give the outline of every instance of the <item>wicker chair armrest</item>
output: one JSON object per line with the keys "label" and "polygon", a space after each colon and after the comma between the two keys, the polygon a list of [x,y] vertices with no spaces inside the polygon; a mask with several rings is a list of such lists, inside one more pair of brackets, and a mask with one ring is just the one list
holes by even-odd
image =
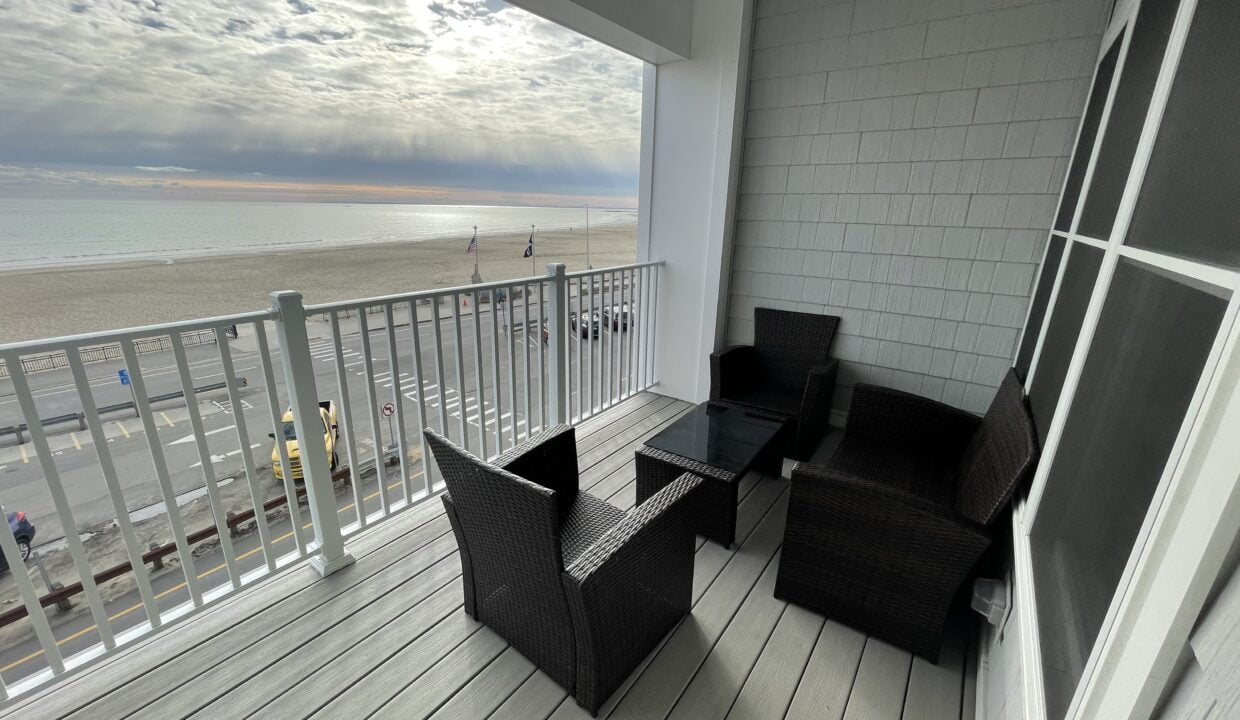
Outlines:
{"label": "wicker chair armrest", "polygon": [[823,420],[825,429],[825,422],[829,416],[831,403],[834,392],[839,366],[839,360],[831,359],[813,366],[807,378],[805,389],[802,397],[800,417],[804,420],[810,418]]}
{"label": "wicker chair armrest", "polygon": [[525,479],[555,491],[561,512],[566,512],[575,500],[579,489],[579,479],[574,427],[567,425],[560,425],[550,427],[499,455],[492,464]]}
{"label": "wicker chair armrest", "polygon": [[[681,524],[687,499],[704,480],[686,472],[628,513],[623,520],[612,528],[580,556],[565,572],[567,578],[581,586],[602,580],[608,573],[608,567],[636,561],[636,568],[644,567],[652,560],[650,553],[659,554],[659,545],[649,545],[649,541],[666,529]],[[684,533],[692,536],[692,531],[685,525]]]}
{"label": "wicker chair armrest", "polygon": [[[830,533],[846,532],[845,527],[863,524],[878,531],[862,545],[873,547],[877,559],[884,557],[891,559],[894,553],[908,557],[927,556],[943,556],[966,561],[969,568],[989,543],[989,535],[984,529],[945,508],[913,494],[821,465],[798,463],[793,467],[789,502],[801,511],[809,511],[821,528]],[[865,564],[858,557],[855,562]]]}
{"label": "wicker chair armrest", "polygon": [[754,346],[744,345],[734,345],[710,354],[710,367],[711,379],[710,400],[718,400],[728,396],[728,391],[734,383],[755,381],[753,375],[757,367],[757,354]]}
{"label": "wicker chair armrest", "polygon": [[898,390],[866,384],[859,384],[854,387],[848,410],[845,430],[846,434],[875,442],[914,448],[932,455],[946,463],[953,464],[961,457],[980,424],[981,418],[973,414],[934,400]]}
{"label": "wicker chair armrest", "polygon": [[936,661],[941,634],[953,600],[989,545],[988,534],[953,511],[903,491],[827,467],[799,464],[793,468],[776,595],[803,605]]}
{"label": "wicker chair armrest", "polygon": [[687,472],[646,500],[597,541],[563,572],[562,580],[573,623],[577,662],[575,698],[592,715],[659,642],[691,609],[696,535],[685,518],[691,504],[687,502],[703,480]]}

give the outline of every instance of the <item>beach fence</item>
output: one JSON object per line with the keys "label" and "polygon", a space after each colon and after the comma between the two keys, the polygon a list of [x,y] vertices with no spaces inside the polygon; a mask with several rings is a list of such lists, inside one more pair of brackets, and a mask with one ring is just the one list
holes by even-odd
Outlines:
{"label": "beach fence", "polygon": [[[58,351],[35,355],[21,357],[23,373],[30,374],[70,367],[66,352]],[[119,342],[80,348],[81,361],[87,364],[122,358],[122,350]],[[135,354],[141,354],[172,351],[171,340],[166,336],[137,339],[133,343]],[[189,346],[216,343],[215,331],[197,331],[183,334],[183,346]],[[0,378],[9,377],[9,370],[6,362],[0,358]]]}

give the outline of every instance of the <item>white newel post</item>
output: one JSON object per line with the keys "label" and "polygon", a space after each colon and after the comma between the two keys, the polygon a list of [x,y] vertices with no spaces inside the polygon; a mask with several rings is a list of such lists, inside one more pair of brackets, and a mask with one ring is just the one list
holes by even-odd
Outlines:
{"label": "white newel post", "polygon": [[568,305],[566,271],[566,266],[560,262],[546,265],[552,290],[549,316],[549,368],[550,384],[548,398],[548,404],[551,410],[551,420],[553,424],[564,424],[567,420],[567,344],[566,309]]}
{"label": "white newel post", "polygon": [[293,291],[278,291],[270,294],[273,310],[277,311],[276,326],[281,352],[281,359],[297,434],[302,440],[299,445],[306,495],[316,539],[322,551],[309,562],[324,577],[353,563],[355,559],[345,550],[336,504],[330,465],[325,446],[322,442],[307,442],[311,438],[320,438],[323,434],[312,358],[309,351],[307,331],[301,293]]}

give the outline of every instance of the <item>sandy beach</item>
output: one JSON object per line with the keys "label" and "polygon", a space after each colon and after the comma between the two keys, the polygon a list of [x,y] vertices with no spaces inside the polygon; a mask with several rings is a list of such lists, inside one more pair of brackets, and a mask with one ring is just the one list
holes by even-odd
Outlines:
{"label": "sandy beach", "polygon": [[[167,261],[157,259],[93,265],[57,266],[0,273],[0,307],[6,308],[0,323],[0,342],[11,342],[236,313],[267,308],[269,291],[289,289],[300,291],[308,304],[468,284],[473,270],[473,256],[465,253],[468,237],[437,240],[193,258]],[[528,233],[481,237],[480,270],[485,282],[533,275],[530,259],[521,257],[529,238]],[[570,271],[586,268],[584,229],[541,232],[536,237],[538,275],[544,273],[546,263],[564,262]],[[590,230],[591,265],[601,267],[634,262],[636,225],[597,227]]]}

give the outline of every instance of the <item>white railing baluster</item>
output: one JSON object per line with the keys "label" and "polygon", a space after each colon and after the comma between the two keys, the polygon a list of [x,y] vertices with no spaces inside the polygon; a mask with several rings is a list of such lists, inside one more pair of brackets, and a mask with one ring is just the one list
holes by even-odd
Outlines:
{"label": "white railing baluster", "polygon": [[[468,398],[466,383],[465,366],[460,306],[461,296],[454,293],[452,297],[454,308],[453,312],[454,328],[454,341],[457,390],[457,405],[461,446],[469,451],[469,439],[467,430],[466,409]],[[444,431],[447,436],[448,430],[445,425]]]}
{"label": "white railing baluster", "polygon": [[401,477],[401,484],[404,490],[406,503],[411,503],[413,498],[411,474],[408,463],[409,459],[404,412],[401,376],[395,332],[394,313],[392,304],[384,304],[383,309],[386,325],[386,332],[390,365],[393,404],[395,409],[396,441]]}
{"label": "white railing baluster", "polygon": [[[547,376],[546,351],[550,343],[547,310],[545,299],[546,293],[546,284],[541,281],[537,283],[538,299],[538,383],[539,427],[540,431],[548,426],[547,409],[547,389],[548,385]],[[547,340],[543,341],[546,335]]]}
{"label": "white railing baluster", "polygon": [[[10,574],[18,590],[48,665],[55,676],[65,672],[65,666],[54,635],[40,602],[39,596],[31,580],[24,561],[21,560],[20,551],[14,536],[6,527],[0,533],[0,550],[6,558],[13,558],[10,562]],[[6,514],[5,506],[0,501],[0,514]],[[32,425],[38,423],[37,414],[33,419]]]}
{"label": "white railing baluster", "polygon": [[240,574],[235,561],[235,555],[227,523],[227,517],[214,472],[212,456],[207,441],[204,427],[198,406],[193,382],[179,334],[174,332],[169,336],[175,361],[185,400],[210,506],[219,537],[220,545],[230,581],[235,589],[241,587]]}
{"label": "white railing baluster", "polygon": [[620,300],[616,317],[616,322],[618,329],[619,360],[618,367],[619,384],[617,398],[622,400],[627,396],[630,385],[627,374],[629,369],[628,354],[628,338],[629,334],[628,317],[628,285],[630,278],[628,271],[620,271]]}
{"label": "white railing baluster", "polygon": [[575,415],[573,409],[574,405],[570,402],[570,413],[574,422],[582,419],[584,409],[582,403],[583,389],[583,371],[582,362],[583,354],[590,341],[589,337],[592,333],[592,316],[583,318],[582,283],[580,279],[574,281],[570,279],[567,283],[570,295],[570,303],[574,306],[569,308],[572,316],[577,322],[577,328],[574,332],[576,352],[575,358],[571,356],[572,350],[570,346],[570,369],[575,370],[575,385],[573,381],[573,373],[569,375],[569,386],[568,390],[570,399],[575,399]]}
{"label": "white railing baluster", "polygon": [[269,524],[264,507],[264,495],[260,489],[244,412],[235,374],[234,365],[228,339],[222,328],[215,330],[218,351],[226,389],[233,412],[239,449],[254,511],[255,522],[259,537],[260,544],[268,570],[273,572],[276,568],[276,556],[272,544]]}
{"label": "white railing baluster", "polygon": [[291,530],[299,556],[307,555],[306,543],[303,533],[300,504],[296,490],[283,433],[283,405],[279,402],[269,346],[265,328],[265,321],[260,320],[253,323],[263,375],[274,439],[282,474],[282,481],[292,526]]}
{"label": "white railing baluster", "polygon": [[[516,286],[509,286],[505,289],[507,294],[506,307],[507,311],[508,345],[507,361],[509,385],[508,402],[510,418],[510,446],[515,446],[517,442],[517,424],[518,420],[516,392],[517,382],[515,352],[515,336],[516,332],[514,307]],[[523,342],[526,334],[523,332]]]}
{"label": "white railing baluster", "polygon": [[367,318],[367,308],[363,306],[359,308],[359,325],[363,364],[364,380],[368,404],[367,408],[371,426],[374,449],[374,466],[382,516],[389,515],[391,508],[385,474],[386,449],[384,443],[379,416],[379,410],[374,377],[373,351],[371,347],[369,325]]}
{"label": "white railing baluster", "polygon": [[[605,408],[613,404],[614,396],[613,391],[614,335],[609,324],[605,338],[601,337],[605,359],[605,390],[604,394]],[[611,313],[615,305],[614,273],[604,273],[604,307]]]}
{"label": "white railing baluster", "polygon": [[345,440],[346,454],[349,465],[351,487],[357,519],[360,527],[365,528],[368,522],[365,507],[365,499],[360,474],[360,458],[357,448],[348,382],[348,375],[344,360],[343,338],[340,331],[337,312],[329,312],[328,316],[339,397],[338,418],[339,429]]}
{"label": "white railing baluster", "polygon": [[624,385],[622,389],[622,396],[626,398],[632,396],[635,383],[633,376],[634,344],[633,331],[636,284],[636,271],[625,271],[628,286],[627,298],[622,317],[624,332],[623,340],[624,354]]}
{"label": "white railing baluster", "polygon": [[550,326],[549,331],[549,368],[547,402],[550,412],[546,425],[563,424],[567,421],[567,334],[569,326],[567,321],[568,303],[564,263],[555,263],[547,265],[551,298],[549,313]]}
{"label": "white railing baluster", "polygon": [[[26,423],[54,506],[75,568],[79,576],[98,633],[105,648],[110,649],[116,646],[110,622],[97,587],[92,570],[74,520],[70,503],[64,489],[63,483],[48,443],[46,433],[39,419],[39,414],[18,354],[6,354],[3,359],[8,369],[13,390]],[[8,554],[6,549],[5,557],[20,557]]]}
{"label": "white railing baluster", "polygon": [[637,356],[634,360],[635,389],[646,390],[646,288],[651,284],[646,274],[647,268],[637,268],[637,302],[639,309],[633,317],[637,324],[634,337],[635,344],[637,348]]}
{"label": "white railing baluster", "polygon": [[[434,353],[436,376],[436,381],[438,385],[440,425],[440,430],[445,436],[449,436],[449,426],[447,405],[449,398],[444,364],[441,322],[439,311],[440,297],[431,297],[432,312]],[[424,468],[429,468],[428,461],[424,455]]]}
{"label": "white railing baluster", "polygon": [[144,376],[132,341],[121,341],[120,346],[128,371],[133,396],[144,431],[160,491],[190,597],[195,606],[201,606],[204,601],[199,584],[191,548],[189,544],[168,468],[166,458],[149,402]]}
{"label": "white railing baluster", "polygon": [[657,324],[658,290],[660,275],[659,266],[652,266],[651,301],[651,318],[649,334],[649,353],[650,375],[648,381],[649,385],[654,387],[658,382],[657,347]]}
{"label": "white railing baluster", "polygon": [[501,364],[500,357],[501,347],[499,341],[499,324],[498,320],[500,312],[497,291],[493,290],[489,292],[491,300],[490,305],[491,328],[490,337],[494,405],[495,415],[494,431],[495,451],[497,455],[503,452],[503,424],[502,420],[503,410],[501,376],[500,370]]}
{"label": "white railing baluster", "polygon": [[[429,451],[423,430],[427,427],[427,414],[425,406],[426,386],[421,348],[420,327],[417,309],[417,301],[410,301],[408,310],[410,321],[413,362],[413,376],[417,408],[418,427],[416,431],[419,443],[422,469],[419,473],[423,479],[423,489],[419,494],[429,494],[434,484],[431,478],[431,465]],[[444,390],[441,384],[438,390],[442,406],[442,394]]]}
{"label": "white railing baluster", "polygon": [[[594,342],[591,340],[586,349],[585,366],[585,373],[586,381],[579,391],[585,394],[585,403],[591,415],[596,412],[595,403],[596,391]],[[601,313],[601,307],[596,307],[595,296],[596,287],[595,278],[592,274],[585,277],[588,284],[587,299],[588,311],[592,320],[596,312]],[[602,327],[600,322],[600,332],[602,332]]]}
{"label": "white railing baluster", "polygon": [[[524,357],[524,383],[523,388],[525,421],[526,425],[525,433],[526,437],[532,436],[534,431],[531,396],[532,384],[530,342],[530,317],[531,287],[528,283],[523,286],[523,329],[522,333]],[[541,344],[541,332],[536,340]]]}
{"label": "white railing baluster", "polygon": [[101,472],[114,510],[124,546],[131,565],[137,587],[151,626],[156,628],[161,624],[160,612],[151,587],[148,574],[136,536],[108,444],[84,367],[78,349],[74,347],[66,350],[66,356],[90,434],[95,446]]}
{"label": "white railing baluster", "polygon": [[[472,295],[472,315],[474,331],[474,364],[476,387],[476,403],[478,414],[478,420],[477,424],[480,453],[479,458],[488,459],[486,435],[485,392],[484,387],[484,369],[479,301],[480,294],[475,291]],[[466,414],[467,409],[463,398],[462,405],[462,417]]]}

